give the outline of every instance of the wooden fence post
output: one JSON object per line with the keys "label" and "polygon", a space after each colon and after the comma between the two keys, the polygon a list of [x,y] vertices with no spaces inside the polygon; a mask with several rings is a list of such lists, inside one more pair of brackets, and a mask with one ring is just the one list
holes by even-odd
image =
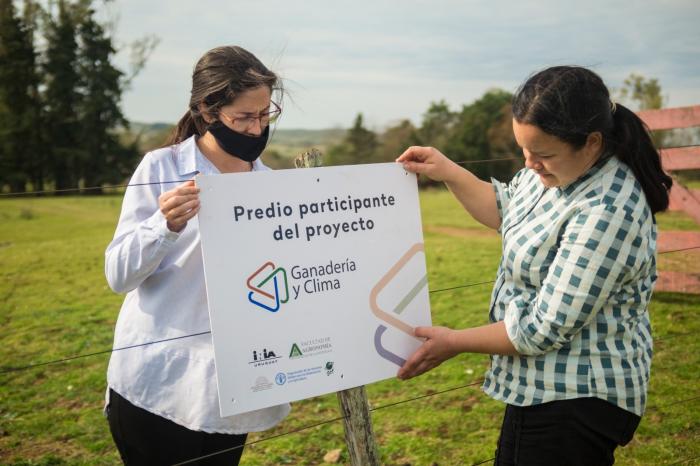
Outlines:
{"label": "wooden fence post", "polygon": [[[344,420],[344,426],[345,438],[351,463],[354,466],[376,466],[380,465],[378,452],[373,434],[369,405],[364,387],[361,386],[337,392],[337,395]],[[313,149],[296,157],[294,161],[296,168],[303,168],[318,167],[322,165],[321,154],[318,150]]]}

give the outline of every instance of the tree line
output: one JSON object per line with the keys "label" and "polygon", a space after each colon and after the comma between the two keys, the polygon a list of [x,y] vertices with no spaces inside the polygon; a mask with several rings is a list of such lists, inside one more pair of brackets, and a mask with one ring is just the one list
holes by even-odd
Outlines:
{"label": "tree line", "polygon": [[[133,44],[132,73],[128,75],[113,64],[115,46],[107,25],[97,21],[93,0],[55,0],[44,6],[32,0],[17,3],[12,0],[0,0],[0,191],[15,192],[50,190],[121,183],[129,177],[141,157],[143,146],[151,144],[132,132],[120,106],[123,94],[157,42],[148,37]],[[431,103],[417,126],[406,118],[378,133],[367,128],[360,112],[341,140],[327,149],[325,165],[391,162],[410,145],[434,146],[484,179],[495,177],[506,181],[523,165],[512,133],[511,92],[493,88],[473,102],[453,111],[444,100]],[[629,101],[639,108],[660,108],[665,101],[658,81],[632,74],[615,94],[622,100]],[[289,166],[291,162],[273,150],[267,150],[265,160],[273,167]],[[665,135],[655,135],[659,144]]]}
{"label": "tree line", "polygon": [[135,141],[126,144],[120,141],[120,132],[129,125],[120,107],[122,94],[135,74],[145,62],[145,56],[156,43],[149,39],[136,44],[142,48],[133,64],[134,72],[129,76],[113,64],[115,45],[106,25],[99,22],[91,0],[49,2],[47,6],[28,0],[21,3],[21,12],[12,0],[0,0],[0,188],[14,192],[72,188],[79,186],[99,186],[122,181],[132,170],[140,155]]}
{"label": "tree line", "polygon": [[[421,126],[416,126],[409,120],[403,120],[381,132],[376,133],[365,127],[362,113],[356,116],[353,126],[347,131],[343,141],[328,148],[325,164],[330,165],[382,162],[391,162],[410,145],[435,146],[454,161],[460,163],[482,179],[495,178],[508,181],[523,164],[520,150],[513,136],[511,103],[513,95],[505,90],[492,89],[473,102],[453,111],[444,100],[432,103],[422,117]],[[667,100],[657,79],[648,79],[632,72],[619,89],[611,89],[612,98],[636,110],[663,108]],[[676,135],[657,130],[652,136],[658,148],[686,143],[687,135]],[[432,184],[427,178],[419,178],[421,185]]]}
{"label": "tree line", "polygon": [[[423,115],[419,127],[408,120],[401,121],[378,134],[364,127],[363,114],[358,114],[353,125],[347,132],[342,142],[329,148],[327,152],[326,165],[335,165],[394,161],[406,148],[413,145],[432,146],[438,148],[453,160],[466,166],[477,176],[487,179],[492,176],[507,180],[523,164],[517,157],[518,147],[513,136],[511,126],[512,119],[511,106],[512,94],[501,89],[494,89],[486,92],[482,97],[458,110],[452,110],[444,100],[432,103]],[[421,179],[422,185],[430,182],[426,179]]]}

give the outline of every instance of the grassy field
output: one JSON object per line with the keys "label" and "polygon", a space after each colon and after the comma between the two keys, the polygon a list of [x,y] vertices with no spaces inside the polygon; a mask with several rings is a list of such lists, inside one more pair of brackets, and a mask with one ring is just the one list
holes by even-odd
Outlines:
{"label": "grassy field", "polygon": [[[103,252],[113,233],[121,200],[116,196],[87,198],[0,199],[0,366],[17,366],[110,348],[113,328],[122,297],[109,291],[103,275]],[[0,375],[0,464],[11,465],[119,464],[102,412],[107,353],[70,362]],[[650,310],[657,340],[647,412],[632,444],[618,451],[616,465],[662,465],[700,456],[700,400],[677,403],[700,395],[699,296],[656,293]],[[374,411],[373,424],[384,465],[468,464],[492,458],[504,406],[484,396],[477,385]],[[431,191],[421,194],[430,286],[432,290],[490,280],[494,277],[500,251],[499,236],[474,223],[444,191]],[[341,422],[335,422],[247,447],[243,457],[243,465],[322,464],[325,452],[342,448],[341,462],[347,462]],[[416,379],[406,382],[389,380],[366,387],[372,407],[379,408],[398,401],[465,385],[481,378],[488,358],[478,355],[463,355]],[[433,320],[436,325],[462,327],[485,323],[491,286],[485,285],[431,293]],[[248,438],[253,441],[333,418],[340,414],[334,394],[295,403],[290,417],[274,429]],[[697,230],[697,225],[681,214],[659,215],[659,228]],[[691,260],[665,262],[699,272],[698,256],[688,251],[676,254]]]}

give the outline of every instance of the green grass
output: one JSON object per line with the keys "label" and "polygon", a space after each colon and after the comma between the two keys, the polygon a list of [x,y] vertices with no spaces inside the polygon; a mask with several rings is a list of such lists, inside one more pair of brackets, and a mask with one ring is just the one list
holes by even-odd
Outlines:
{"label": "green grass", "polygon": [[[109,291],[103,275],[103,251],[111,238],[119,214],[120,198],[107,196],[90,198],[0,199],[0,365],[6,367],[33,363],[110,348],[114,323],[123,297]],[[66,363],[0,375],[0,464],[16,465],[119,464],[118,458],[102,413],[107,355],[99,355]],[[617,465],[656,465],[699,456],[700,401],[675,404],[670,403],[699,395],[700,342],[696,336],[700,331],[700,298],[691,295],[656,293],[650,311],[656,336],[678,335],[656,342],[647,413],[631,445],[617,451]],[[492,458],[504,405],[485,397],[475,385],[373,412],[373,426],[384,464],[466,464]],[[472,221],[446,191],[435,190],[421,194],[430,289],[493,280],[500,252],[499,236]],[[333,422],[246,448],[242,464],[259,465],[286,464],[319,464],[327,450],[343,448],[341,461],[348,462],[341,422]],[[366,387],[373,408],[466,384],[482,377],[488,359],[480,355],[461,355],[422,377],[406,382],[389,380]],[[461,327],[485,323],[491,286],[484,285],[430,294],[434,324]],[[337,417],[339,412],[335,394],[295,403],[291,415],[273,430],[249,436],[252,441]],[[699,229],[683,214],[661,214],[658,219],[661,229]],[[674,261],[698,273],[697,260]],[[675,253],[687,258],[689,253]]]}

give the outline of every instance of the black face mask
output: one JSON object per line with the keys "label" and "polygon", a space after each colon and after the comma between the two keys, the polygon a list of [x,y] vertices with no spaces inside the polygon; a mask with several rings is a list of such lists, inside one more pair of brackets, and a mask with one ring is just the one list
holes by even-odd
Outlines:
{"label": "black face mask", "polygon": [[269,126],[267,126],[260,136],[256,137],[250,136],[234,131],[218,120],[207,129],[213,136],[221,149],[230,155],[241,159],[247,162],[252,162],[258,158],[266,147],[269,135]]}

